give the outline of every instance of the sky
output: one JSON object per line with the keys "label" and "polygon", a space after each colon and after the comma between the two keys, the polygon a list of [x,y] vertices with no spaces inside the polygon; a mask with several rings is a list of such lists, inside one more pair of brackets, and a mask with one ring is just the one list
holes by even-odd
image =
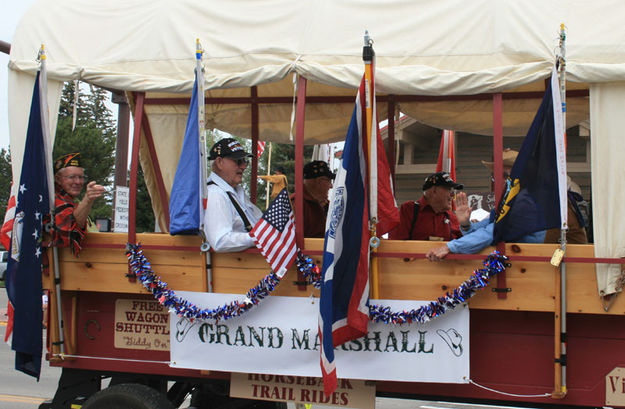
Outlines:
{"label": "sky", "polygon": [[[14,32],[22,16],[35,2],[35,0],[0,0],[0,40],[10,43],[12,42]],[[9,55],[0,52],[0,148],[8,148],[9,144],[8,105],[7,101],[8,97],[8,69]]]}

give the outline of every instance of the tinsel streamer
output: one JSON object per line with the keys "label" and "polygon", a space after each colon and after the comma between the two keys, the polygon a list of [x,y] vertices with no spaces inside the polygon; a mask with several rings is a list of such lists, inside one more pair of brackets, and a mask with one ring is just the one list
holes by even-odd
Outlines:
{"label": "tinsel streamer", "polygon": [[493,251],[483,262],[484,268],[478,269],[473,272],[470,278],[465,281],[457,288],[434,301],[432,301],[418,308],[408,311],[394,312],[388,307],[373,304],[369,306],[369,312],[370,320],[374,322],[380,322],[390,324],[409,324],[413,322],[425,323],[464,303],[478,291],[488,285],[491,278],[506,269],[507,257],[502,255],[497,251]]}
{"label": "tinsel streamer", "polygon": [[[193,319],[222,321],[240,316],[251,309],[272,293],[281,280],[273,271],[247,292],[245,299],[241,301],[236,300],[213,309],[207,308],[202,309],[194,304],[177,296],[152,270],[150,263],[144,255],[140,244],[127,244],[127,255],[131,269],[142,284],[160,303],[179,316]],[[475,270],[470,277],[457,288],[441,297],[418,308],[408,311],[394,312],[387,306],[373,304],[369,306],[370,321],[390,324],[409,324],[413,322],[425,323],[464,303],[478,291],[488,285],[491,278],[506,269],[508,259],[497,251],[493,251],[483,262],[484,268]],[[311,258],[304,255],[299,250],[296,262],[298,271],[302,272],[307,281],[316,288],[320,288],[322,278],[320,269]]]}

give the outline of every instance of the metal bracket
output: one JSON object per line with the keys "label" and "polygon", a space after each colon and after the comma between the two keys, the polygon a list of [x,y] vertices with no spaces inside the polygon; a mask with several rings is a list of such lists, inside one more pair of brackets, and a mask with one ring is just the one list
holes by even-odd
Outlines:
{"label": "metal bracket", "polygon": [[511,288],[492,288],[492,292],[499,293],[508,293],[512,291]]}

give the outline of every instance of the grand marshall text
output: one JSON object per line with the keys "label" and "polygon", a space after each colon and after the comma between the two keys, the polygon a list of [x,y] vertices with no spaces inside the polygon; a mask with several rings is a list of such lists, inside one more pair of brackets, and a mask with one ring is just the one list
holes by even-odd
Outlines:
{"label": "grand marshall text", "polygon": [[[274,349],[287,348],[295,350],[319,350],[320,346],[317,330],[292,328],[286,331],[276,327],[261,327],[245,326],[231,327],[221,324],[203,323],[198,330],[198,335],[201,342],[209,344],[218,344],[236,347],[245,346],[255,348],[270,348]],[[409,353],[434,353],[434,344],[428,341],[428,331],[406,331],[392,331],[385,332],[369,332],[366,336],[346,343],[337,348],[348,351],[386,352]]]}

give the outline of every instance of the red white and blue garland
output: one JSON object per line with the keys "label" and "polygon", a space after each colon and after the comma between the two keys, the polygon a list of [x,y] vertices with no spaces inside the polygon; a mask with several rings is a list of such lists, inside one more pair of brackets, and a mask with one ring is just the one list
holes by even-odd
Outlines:
{"label": "red white and blue garland", "polygon": [[[272,292],[280,282],[280,278],[273,272],[264,277],[257,285],[248,291],[243,301],[236,300],[213,309],[209,308],[201,308],[186,300],[176,295],[160,277],[153,272],[151,265],[143,253],[140,244],[128,244],[126,252],[131,270],[146,289],[151,292],[158,302],[179,316],[191,319],[222,321],[240,316],[257,305]],[[452,309],[468,300],[479,290],[487,286],[491,278],[506,269],[507,258],[495,250],[483,262],[484,268],[475,270],[470,277],[452,292],[448,292],[438,299],[420,307],[409,311],[394,312],[388,306],[376,305],[369,305],[369,315],[371,321],[389,324],[400,324],[416,322],[424,323],[445,313],[448,309]],[[302,272],[307,281],[317,289],[321,286],[321,271],[311,258],[298,252],[296,263],[298,271]]]}

